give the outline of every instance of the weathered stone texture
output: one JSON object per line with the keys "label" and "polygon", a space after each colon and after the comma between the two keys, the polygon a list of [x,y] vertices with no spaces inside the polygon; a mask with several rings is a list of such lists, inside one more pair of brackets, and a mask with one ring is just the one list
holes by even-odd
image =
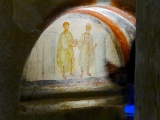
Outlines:
{"label": "weathered stone texture", "polygon": [[158,0],[153,0],[155,1],[149,0],[145,1],[141,0],[137,0],[137,27],[136,46],[137,50],[136,51],[136,76],[135,87],[136,99],[135,97],[136,111],[135,120],[160,120],[160,67],[159,69],[160,63],[160,54],[159,50],[160,42],[160,13],[159,15],[160,7],[159,8],[160,1]]}
{"label": "weathered stone texture", "polygon": [[[31,119],[37,120],[47,119],[64,119],[64,116],[57,114],[57,116],[49,115],[43,115],[35,116],[37,115],[29,116],[22,116],[18,119],[18,110],[19,96],[20,80],[24,66],[28,56],[36,41],[49,22],[60,12],[64,11],[64,10],[74,6],[86,4],[96,2],[93,0],[83,0],[85,1],[80,0],[75,2],[74,0],[67,0],[64,5],[62,2],[64,0],[48,0],[44,2],[44,0],[1,0],[0,3],[0,60],[0,120],[16,120],[21,119],[33,120]],[[107,116],[113,115],[113,120],[117,117],[111,113],[117,113],[114,111],[118,109],[108,109],[106,110],[98,110],[99,114],[98,118],[102,116],[106,117]],[[91,118],[92,115],[98,111],[92,109],[89,113]],[[155,98],[155,104],[158,104],[158,96],[155,94],[153,94]],[[158,63],[153,62],[149,64],[155,64],[155,68],[158,64]],[[158,54],[158,45],[156,48],[157,56]],[[149,84],[151,87],[149,88],[152,92],[152,86]],[[83,113],[88,117],[87,112]],[[151,41],[151,38],[146,38]],[[69,120],[72,116],[68,117]],[[150,59],[152,61],[156,59]],[[139,108],[142,106],[136,106]],[[104,114],[107,112],[109,114]],[[157,17],[155,16],[153,19]],[[158,72],[157,75],[158,78]],[[141,97],[142,96],[136,96]],[[152,44],[147,44],[150,45]],[[73,114],[68,114],[71,115]]]}
{"label": "weathered stone texture", "polygon": [[[65,1],[62,6],[62,0],[52,1],[54,0],[45,1],[45,2],[41,0],[30,0],[28,1],[24,0],[18,1],[20,0],[11,1],[13,0],[1,0],[0,3],[0,51],[1,49],[0,56],[0,110],[0,120],[14,120],[19,119],[15,116],[17,116],[19,97],[19,93],[20,81],[24,65],[31,50],[42,31],[48,23],[42,18],[45,18],[52,10],[53,12],[56,7],[59,11],[66,10],[63,8],[68,8],[71,6],[77,5],[81,3],[82,4],[82,0],[77,3],[72,0],[69,0],[67,5]],[[93,3],[93,0],[84,0],[85,5],[87,3]],[[38,24],[42,29],[37,29]],[[51,18],[56,16],[54,15],[53,15],[49,17]],[[43,21],[46,24],[42,25]]]}

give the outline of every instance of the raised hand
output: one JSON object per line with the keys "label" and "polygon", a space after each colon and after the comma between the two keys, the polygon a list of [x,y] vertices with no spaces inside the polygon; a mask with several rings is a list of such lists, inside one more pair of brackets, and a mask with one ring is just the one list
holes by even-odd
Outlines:
{"label": "raised hand", "polygon": [[95,49],[98,45],[98,43],[95,43],[94,46]]}

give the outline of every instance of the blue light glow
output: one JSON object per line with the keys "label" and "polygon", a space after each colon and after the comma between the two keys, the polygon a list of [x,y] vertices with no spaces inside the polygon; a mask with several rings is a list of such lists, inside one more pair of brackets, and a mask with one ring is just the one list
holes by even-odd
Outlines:
{"label": "blue light glow", "polygon": [[132,104],[133,105],[127,104],[124,109],[124,113],[125,112],[127,116],[134,116],[134,105]]}

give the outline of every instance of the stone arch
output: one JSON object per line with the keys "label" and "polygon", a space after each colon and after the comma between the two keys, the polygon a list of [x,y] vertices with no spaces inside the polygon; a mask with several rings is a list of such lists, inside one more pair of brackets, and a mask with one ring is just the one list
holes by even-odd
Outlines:
{"label": "stone arch", "polygon": [[[44,65],[45,63],[48,64],[47,70],[50,69],[53,72],[53,69],[58,69],[58,67],[55,67],[55,65],[53,65],[55,62],[56,61],[55,58],[53,59],[53,55],[52,58],[50,56],[54,54],[55,57],[55,54],[56,54],[56,50],[53,51],[49,50],[49,52],[47,51],[47,53],[50,53],[51,52],[51,54],[45,57],[44,53],[42,53],[44,50],[40,50],[40,49],[48,49],[48,46],[46,48],[44,48],[43,44],[44,44],[44,39],[46,39],[44,33],[48,30],[48,32],[53,32],[53,33],[47,33],[50,34],[51,38],[49,38],[50,43],[48,43],[48,45],[51,44],[55,45],[55,44],[58,44],[55,42],[58,38],[57,37],[53,37],[54,34],[53,33],[55,33],[55,36],[57,36],[57,31],[59,32],[58,34],[60,34],[60,31],[62,31],[62,30],[59,30],[59,27],[61,26],[62,29],[62,24],[64,21],[71,20],[71,24],[74,24],[74,27],[77,28],[77,26],[74,24],[74,21],[76,21],[75,23],[77,24],[78,19],[81,19],[83,21],[84,19],[92,21],[92,24],[95,23],[95,27],[96,25],[100,25],[104,29],[105,32],[108,32],[103,34],[101,37],[107,39],[107,37],[104,34],[108,34],[109,37],[110,37],[111,43],[108,44],[114,44],[109,46],[114,46],[110,51],[115,51],[116,53],[109,53],[110,55],[109,56],[112,56],[112,54],[116,54],[119,63],[116,63],[114,60],[115,59],[115,56],[113,58],[111,57],[113,59],[111,60],[114,64],[118,64],[118,66],[124,66],[128,59],[129,59],[130,44],[131,45],[134,39],[134,32],[135,32],[135,18],[132,15],[128,16],[130,15],[119,9],[109,6],[108,7],[103,7],[103,6],[85,6],[85,7],[78,7],[68,10],[55,19],[47,27],[44,31],[36,44],[36,46],[38,46],[38,43],[40,43],[40,49],[37,49],[37,47],[36,48],[35,50],[32,50],[36,52],[36,49],[41,51],[40,58],[37,58],[37,61],[35,61],[37,65],[37,70],[33,70],[32,72],[31,70],[28,70],[28,65],[26,66],[26,72],[27,70],[31,73],[29,75],[33,75],[28,77],[28,78],[26,77],[27,75],[25,75],[25,78],[27,78],[27,79],[25,79],[23,81],[24,83],[22,87],[26,84],[26,85],[32,85],[34,87],[31,90],[28,90],[32,92],[27,92],[30,93],[30,95],[33,95],[32,97],[35,97],[35,95],[33,95],[32,91],[35,90],[35,86],[39,85],[48,85],[53,87],[54,91],[56,91],[55,87],[57,86],[57,84],[62,84],[62,88],[60,87],[62,89],[63,88],[63,85],[69,85],[74,83],[74,84],[83,83],[83,82],[92,83],[92,82],[97,82],[102,85],[107,85],[108,84],[108,80],[106,84],[106,78],[105,78],[107,75],[101,75],[101,76],[104,76],[102,78],[95,78],[98,74],[95,73],[93,71],[92,74],[95,74],[96,75],[91,78],[92,80],[90,80],[90,78],[87,78],[87,79],[79,79],[76,75],[76,78],[73,78],[72,77],[69,79],[68,80],[63,80],[64,79],[58,76],[60,72],[57,74],[56,75],[53,75],[53,73],[48,74],[48,73],[44,73]],[[53,60],[47,61],[47,63],[45,62],[44,64],[44,60],[45,58],[53,59]],[[38,53],[34,53],[30,55],[35,56],[35,58],[39,56]],[[22,94],[25,96],[29,94],[25,94],[25,92],[24,91],[27,90],[26,88],[23,90]],[[103,65],[101,66],[102,69],[105,63],[103,63],[104,61],[100,61]],[[38,61],[40,62],[40,69],[38,67]],[[31,57],[29,58],[31,62],[33,60],[34,61],[34,57],[32,57],[33,59],[30,59]],[[103,70],[103,71],[99,71],[99,73],[107,72]],[[80,68],[75,70],[80,72]],[[84,24],[81,22],[81,24],[83,24],[84,27],[86,23],[84,22]],[[75,32],[75,34],[77,34],[72,28],[72,32]],[[56,48],[56,46],[52,46],[52,48]],[[46,74],[47,77],[44,77],[44,74]],[[95,34],[96,33],[95,31],[92,34]],[[59,27],[58,26],[56,26],[58,23]],[[98,35],[96,34],[95,38]],[[29,65],[29,66],[32,66],[33,67],[33,65]],[[105,51],[105,49],[101,51]],[[65,92],[65,90],[63,90],[63,92]],[[81,25],[80,26],[78,25],[79,28]],[[100,30],[100,27],[99,27],[99,30]],[[99,31],[97,31],[97,34]],[[33,68],[36,69],[36,67]],[[78,79],[78,80],[75,80],[75,79]],[[58,80],[61,80],[61,81],[58,81]],[[75,91],[74,89],[71,89]],[[57,90],[57,93],[59,90]],[[49,93],[49,94],[52,94],[52,93]],[[71,20],[72,18],[73,20]],[[59,21],[61,21],[61,23]],[[55,30],[54,28],[56,28]],[[80,38],[80,36],[78,38]],[[39,42],[40,40],[41,42]],[[99,44],[101,44],[100,42]],[[76,59],[78,59],[77,57]],[[53,60],[55,61],[53,62]],[[48,62],[50,63],[48,64]],[[97,81],[97,79],[99,80]],[[81,89],[83,89],[82,87]],[[41,94],[40,92],[39,94]],[[53,28],[53,31],[52,31]],[[38,55],[38,56],[35,55]],[[52,64],[51,61],[52,61]],[[40,73],[39,70],[40,70]],[[48,77],[51,76],[51,77]],[[37,89],[38,90],[39,88]],[[50,29],[50,31],[49,30]]]}
{"label": "stone arch", "polygon": [[[52,0],[44,1],[39,0],[27,1],[23,0],[19,1],[20,0],[15,0],[16,2],[12,7],[12,2],[14,2],[15,1],[6,0],[2,0],[1,3],[1,8],[2,13],[0,17],[2,18],[1,25],[2,32],[1,41],[2,42],[1,47],[2,51],[6,51],[1,54],[2,59],[0,61],[2,66],[1,79],[2,79],[1,83],[1,89],[3,93],[1,97],[2,105],[1,103],[2,114],[4,114],[0,117],[3,119],[16,119],[17,117],[15,113],[18,113],[19,94],[20,80],[20,79],[24,66],[26,60],[28,55],[29,55],[31,50],[41,33],[38,31],[43,31],[48,23],[50,22],[53,17],[57,17],[53,13],[55,12],[56,7],[60,9],[62,11],[63,7],[68,8],[78,5],[82,5],[80,0],[75,2],[72,0],[67,0],[67,2],[69,3],[61,5],[64,7],[55,6],[54,2]],[[91,4],[92,2],[88,0],[85,0],[85,5]],[[55,11],[50,14],[48,18],[43,16],[51,12],[52,10]],[[45,6],[40,2],[44,2]],[[42,116],[35,116],[39,118]],[[40,19],[33,19],[35,18],[39,17],[38,18]],[[28,23],[33,23],[31,24],[26,24]],[[51,6],[51,8],[48,7]]]}

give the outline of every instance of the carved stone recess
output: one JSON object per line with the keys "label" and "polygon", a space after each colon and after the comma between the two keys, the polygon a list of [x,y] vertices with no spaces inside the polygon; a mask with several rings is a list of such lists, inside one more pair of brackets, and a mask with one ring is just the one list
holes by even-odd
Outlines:
{"label": "carved stone recess", "polygon": [[[122,10],[117,8],[110,5],[104,6],[96,4],[92,6],[83,6],[74,8],[66,11],[56,18],[52,20],[48,26],[42,34],[33,48],[31,53],[26,63],[23,74],[23,78],[21,84],[21,101],[19,105],[19,108],[22,113],[49,113],[66,110],[75,109],[110,106],[114,106],[115,107],[119,105],[123,106],[126,103],[123,97],[124,89],[119,86],[112,83],[108,77],[108,73],[106,69],[106,62],[110,62],[120,67],[125,66],[129,58],[129,51],[135,36],[135,26],[136,22],[134,16]],[[73,62],[70,58],[65,57],[66,61],[72,61],[67,63],[69,64],[71,63],[71,67],[69,72],[63,72],[66,70],[62,62],[59,66],[58,60],[61,59],[63,62],[62,58],[58,58],[57,54],[65,52],[60,49],[61,51],[58,50],[58,45],[64,42],[59,42],[63,38],[64,40],[65,29],[66,29],[64,24],[67,24],[72,35],[66,35],[74,40],[71,42],[76,42],[72,47],[74,52],[69,54],[74,54],[74,66],[72,68]],[[82,55],[78,47],[81,41],[85,36],[88,41],[82,44],[87,46],[90,40],[92,41],[91,45],[93,49],[92,53],[84,50]],[[81,62],[83,59],[79,57],[88,54],[86,61],[87,70],[81,66]],[[85,35],[86,33],[91,35],[87,38]],[[87,27],[90,27],[90,32],[87,31]],[[64,46],[72,44],[68,42]],[[82,70],[86,70],[84,74]],[[93,53],[94,58],[91,58]],[[68,50],[68,52],[72,51],[72,50]],[[87,63],[93,63],[91,65]],[[67,36],[65,39],[67,40]]]}
{"label": "carved stone recess", "polygon": [[66,110],[80,108],[98,107],[114,106],[117,105],[124,105],[124,101],[122,96],[118,95],[114,96],[102,97],[96,97],[82,98],[78,98],[56,99],[51,99],[39,100],[25,101],[21,102],[20,106],[19,107],[20,111],[25,113],[25,112],[34,114],[35,113],[51,113],[63,110]]}

